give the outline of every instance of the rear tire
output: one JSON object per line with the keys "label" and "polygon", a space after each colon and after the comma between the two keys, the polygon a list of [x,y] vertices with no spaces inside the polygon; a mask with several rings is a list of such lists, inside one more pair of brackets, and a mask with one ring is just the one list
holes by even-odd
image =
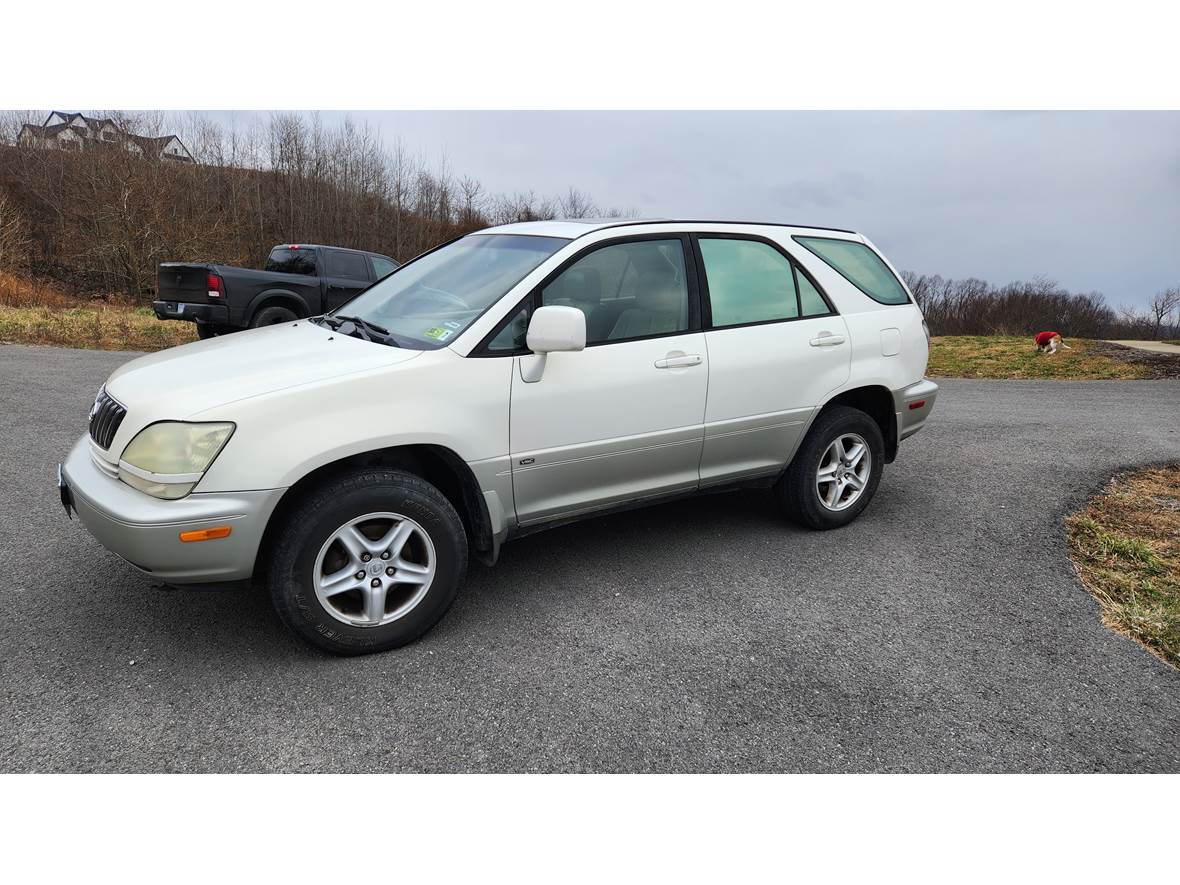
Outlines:
{"label": "rear tire", "polygon": [[290,308],[276,305],[263,308],[256,313],[249,324],[249,328],[255,328],[292,322],[298,319],[298,315]]}
{"label": "rear tire", "polygon": [[206,340],[215,337],[220,334],[216,326],[207,323],[197,322],[196,327],[197,336],[201,340]]}
{"label": "rear tire", "polygon": [[787,515],[795,522],[815,530],[828,530],[848,525],[868,506],[879,484],[885,458],[883,437],[879,426],[872,417],[855,408],[838,405],[826,408],[815,421],[784,475],[776,486],[776,493]]}
{"label": "rear tire", "polygon": [[267,572],[272,601],[281,619],[307,642],[340,656],[366,654],[399,647],[418,639],[441,619],[455,599],[467,567],[467,539],[460,517],[447,499],[434,486],[407,472],[384,468],[365,468],[348,473],[316,489],[288,513],[279,529]]}

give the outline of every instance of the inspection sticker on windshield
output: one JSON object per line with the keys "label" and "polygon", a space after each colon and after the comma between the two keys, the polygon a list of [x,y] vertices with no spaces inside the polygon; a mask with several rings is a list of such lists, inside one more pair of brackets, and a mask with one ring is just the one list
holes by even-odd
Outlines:
{"label": "inspection sticker on windshield", "polygon": [[427,330],[422,334],[427,338],[439,341],[444,341],[454,334],[453,330],[437,327],[433,327]]}
{"label": "inspection sticker on windshield", "polygon": [[451,330],[457,330],[461,328],[461,323],[453,321],[447,321],[442,324]]}

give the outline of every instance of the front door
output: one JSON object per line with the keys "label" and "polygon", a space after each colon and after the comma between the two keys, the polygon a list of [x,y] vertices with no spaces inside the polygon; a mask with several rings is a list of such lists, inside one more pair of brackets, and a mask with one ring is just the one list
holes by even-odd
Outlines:
{"label": "front door", "polygon": [[709,367],[704,337],[700,329],[694,268],[686,262],[687,240],[674,236],[661,239],[641,238],[600,245],[568,267],[539,293],[539,303],[577,306],[587,317],[587,348],[582,351],[549,354],[542,378],[530,384],[521,378],[518,356],[512,383],[510,433],[514,497],[519,521],[523,525],[697,487]]}

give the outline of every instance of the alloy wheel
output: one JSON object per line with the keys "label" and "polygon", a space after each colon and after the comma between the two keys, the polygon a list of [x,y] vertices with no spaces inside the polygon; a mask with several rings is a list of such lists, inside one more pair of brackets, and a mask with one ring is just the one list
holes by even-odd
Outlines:
{"label": "alloy wheel", "polygon": [[871,454],[864,438],[854,433],[845,433],[834,439],[823,454],[816,475],[816,486],[821,504],[830,511],[842,511],[853,505],[862,495],[868,483],[871,471]]}
{"label": "alloy wheel", "polygon": [[314,563],[313,582],[317,598],[328,613],[338,620],[353,626],[366,627],[382,626],[403,617],[416,607],[427,594],[436,573],[436,553],[429,535],[419,523],[403,515],[390,512],[376,512],[355,518],[333,532],[323,544]]}

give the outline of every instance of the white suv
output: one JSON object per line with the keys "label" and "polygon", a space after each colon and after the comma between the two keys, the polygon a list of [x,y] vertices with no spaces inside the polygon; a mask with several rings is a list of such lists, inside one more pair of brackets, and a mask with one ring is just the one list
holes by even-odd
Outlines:
{"label": "white suv", "polygon": [[534,222],[496,227],[454,240],[414,259],[332,314],[199,342],[134,360],[113,373],[95,400],[88,435],[77,442],[58,474],[62,500],[106,547],[160,580],[180,584],[256,579],[267,583],[281,618],[307,640],[334,653],[366,653],[406,644],[432,627],[452,604],[465,572],[469,551],[491,565],[503,540],[571,519],[722,486],[771,486],[792,518],[814,530],[844,526],[867,506],[900,441],[923,426],[938,389],[924,378],[929,343],[920,311],[892,268],[866,239],[849,231],[767,224],[614,220]]}

